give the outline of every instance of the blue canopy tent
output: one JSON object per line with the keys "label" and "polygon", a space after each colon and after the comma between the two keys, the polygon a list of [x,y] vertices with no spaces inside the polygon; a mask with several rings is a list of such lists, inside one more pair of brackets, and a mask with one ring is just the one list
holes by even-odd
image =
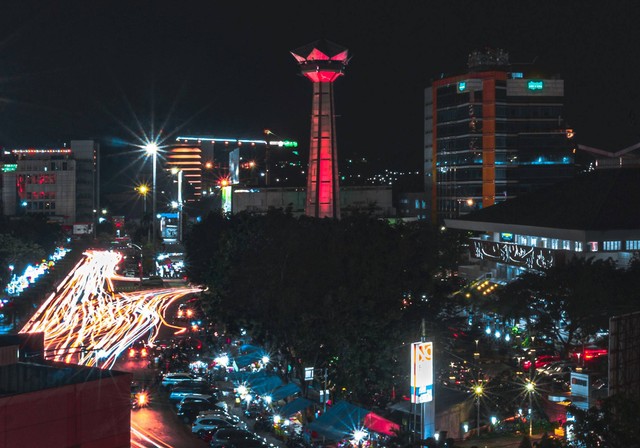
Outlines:
{"label": "blue canopy tent", "polygon": [[260,347],[248,344],[243,344],[239,349],[241,353],[259,352],[263,352],[264,350]]}
{"label": "blue canopy tent", "polygon": [[354,431],[360,429],[366,416],[370,411],[351,404],[345,401],[339,401],[316,420],[308,425],[307,429],[315,432],[326,439],[334,441],[339,441],[352,435]]}
{"label": "blue canopy tent", "polygon": [[308,408],[314,405],[314,402],[303,397],[299,397],[286,404],[279,409],[278,414],[282,417],[287,418],[293,415],[298,412]]}
{"label": "blue canopy tent", "polygon": [[263,354],[256,352],[251,352],[244,355],[239,356],[234,359],[235,365],[240,369],[247,366],[257,361],[261,360]]}
{"label": "blue canopy tent", "polygon": [[267,376],[267,372],[263,370],[253,372],[239,371],[233,371],[228,374],[228,378],[236,384],[249,383],[247,382],[254,381],[258,378]]}
{"label": "blue canopy tent", "polygon": [[294,383],[288,383],[283,385],[282,385],[274,390],[271,394],[272,402],[276,402],[284,399],[297,393],[301,391],[300,387]]}
{"label": "blue canopy tent", "polygon": [[263,395],[267,394],[271,392],[283,384],[281,379],[277,376],[266,376],[255,379],[255,381],[248,381],[249,386],[253,392],[259,395]]}

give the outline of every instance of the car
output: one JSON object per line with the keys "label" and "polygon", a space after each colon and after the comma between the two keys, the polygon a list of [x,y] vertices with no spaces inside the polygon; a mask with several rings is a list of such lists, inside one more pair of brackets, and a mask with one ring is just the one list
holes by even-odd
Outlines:
{"label": "car", "polygon": [[183,372],[181,373],[168,373],[163,376],[162,382],[162,386],[167,387],[183,382],[188,381],[200,381],[206,384],[205,380],[192,374]]}
{"label": "car", "polygon": [[[535,370],[540,369],[545,367],[554,362],[560,361],[560,357],[556,355],[543,355],[536,356],[535,363]],[[528,371],[531,367],[531,360],[528,359],[523,362],[523,370]]]}
{"label": "car", "polygon": [[211,408],[213,409],[202,410],[198,415],[198,417],[203,417],[208,416],[224,418],[226,420],[228,420],[231,425],[236,425],[242,422],[238,416],[230,414],[217,408]]}
{"label": "car", "polygon": [[551,363],[546,366],[539,369],[538,370],[539,374],[547,375],[557,368],[557,367],[566,365],[567,364],[576,364],[571,361],[563,360],[559,360],[561,361],[556,361]]}
{"label": "car", "polygon": [[150,353],[149,349],[143,341],[139,341],[135,343],[128,349],[127,354],[128,359],[145,359],[149,357]]}
{"label": "car", "polygon": [[205,412],[217,413],[211,417],[226,418],[230,416],[214,405],[204,402],[189,402],[181,405],[177,408],[177,416],[182,420],[187,423],[194,421],[199,416]]}
{"label": "car", "polygon": [[183,381],[169,387],[171,390],[179,388],[182,389],[187,389],[191,390],[195,393],[207,394],[210,395],[217,394],[218,388],[210,384],[206,380],[199,378],[195,380],[189,380]]}
{"label": "car", "polygon": [[[204,401],[209,402],[209,400],[213,398],[211,395],[198,393],[188,389],[177,388],[172,390],[169,396],[169,400],[177,404],[183,402],[181,401],[188,397],[188,401]],[[215,404],[215,401],[212,403],[210,404]]]}
{"label": "car", "polygon": [[553,363],[542,369],[542,373],[547,375],[554,376],[572,372],[575,371],[578,366],[575,362],[567,361],[561,361],[556,363]]}
{"label": "car", "polygon": [[263,439],[257,438],[256,439],[250,438],[245,439],[238,439],[230,441],[225,444],[210,444],[211,447],[218,448],[269,448],[271,445]]}
{"label": "car", "polygon": [[207,430],[214,429],[223,426],[233,426],[237,427],[241,429],[247,429],[247,425],[243,422],[235,423],[231,421],[221,417],[211,416],[207,415],[203,415],[198,417],[193,421],[191,429],[193,433],[198,434]]}
{"label": "car", "polygon": [[261,437],[254,433],[247,430],[232,428],[221,428],[214,432],[209,442],[211,448],[222,448],[228,446],[229,443],[233,443],[237,441],[242,441],[248,439],[264,440]]}

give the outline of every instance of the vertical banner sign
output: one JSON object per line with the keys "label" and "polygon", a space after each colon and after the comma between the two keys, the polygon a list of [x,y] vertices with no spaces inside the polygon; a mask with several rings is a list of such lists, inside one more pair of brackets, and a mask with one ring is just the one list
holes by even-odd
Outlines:
{"label": "vertical banner sign", "polygon": [[411,399],[411,403],[425,403],[433,401],[433,346],[432,342],[417,342],[411,344],[411,385],[410,389]]}

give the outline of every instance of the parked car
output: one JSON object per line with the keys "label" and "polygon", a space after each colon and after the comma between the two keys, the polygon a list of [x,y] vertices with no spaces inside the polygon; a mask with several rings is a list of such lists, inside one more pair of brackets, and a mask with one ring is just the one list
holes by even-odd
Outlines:
{"label": "parked car", "polygon": [[264,440],[259,436],[251,431],[234,428],[223,428],[214,432],[209,442],[211,448],[225,448],[231,443],[248,439]]}
{"label": "parked car", "polygon": [[187,381],[197,381],[206,384],[206,381],[202,378],[198,377],[195,375],[188,373],[182,372],[180,373],[168,373],[163,376],[162,383],[163,387],[168,387],[174,385]]}
{"label": "parked car", "polygon": [[555,363],[553,363],[542,369],[542,373],[548,375],[554,376],[572,372],[578,367],[576,363],[571,361],[562,361]]}
{"label": "parked car", "polygon": [[211,447],[220,448],[268,448],[271,446],[263,439],[256,439],[249,438],[245,439],[241,439],[230,441],[225,444],[220,444],[210,445]]}
{"label": "parked car", "polygon": [[[208,411],[216,412],[215,406],[205,402],[190,402],[182,405],[178,407],[177,411],[177,415],[180,419],[186,423],[189,423],[197,419],[203,412]],[[216,414],[216,417],[222,418],[226,418],[228,416],[224,414]]]}
{"label": "parked car", "polygon": [[169,398],[170,401],[176,404],[180,403],[183,399],[189,397],[190,400],[207,401],[214,397],[210,396],[212,395],[198,393],[188,389],[177,388],[171,391]]}
{"label": "parked car", "polygon": [[242,422],[238,416],[229,414],[228,413],[217,408],[212,408],[214,409],[209,409],[201,411],[198,417],[204,417],[208,416],[213,417],[219,417],[229,421],[231,425],[236,425]]}
{"label": "parked car", "polygon": [[237,427],[241,429],[248,429],[245,423],[241,421],[237,423],[233,423],[233,422],[224,418],[213,416],[204,415],[196,418],[192,424],[192,432],[198,435],[200,431],[204,432],[204,431],[217,428],[223,426],[233,426]]}
{"label": "parked car", "polygon": [[179,407],[185,403],[194,402],[201,402],[209,404],[220,408],[220,410],[226,412],[226,408],[227,404],[221,401],[215,396],[208,395],[204,394],[185,394],[182,398],[177,405]]}

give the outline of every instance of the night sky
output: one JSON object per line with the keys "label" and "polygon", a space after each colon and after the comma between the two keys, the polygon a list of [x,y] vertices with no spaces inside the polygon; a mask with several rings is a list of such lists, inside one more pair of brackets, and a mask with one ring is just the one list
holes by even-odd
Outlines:
{"label": "night sky", "polygon": [[565,79],[566,117],[579,143],[615,151],[640,141],[640,2],[550,1],[332,1],[314,2],[172,1],[117,0],[70,2],[4,2],[0,11],[0,143],[4,148],[58,146],[73,139],[101,139],[106,163],[123,163],[115,154],[130,150],[136,135],[161,129],[171,142],[177,134],[215,135],[221,137],[262,137],[266,127],[282,138],[299,140],[303,154],[308,148],[311,83],[300,76],[290,51],[323,37],[350,49],[352,57],[345,76],[336,82],[336,107],[340,158],[366,156],[376,168],[422,170],[423,153],[423,93],[433,78],[465,72],[468,53],[487,47],[506,49],[512,62],[536,62],[530,66],[539,77],[558,74]]}

